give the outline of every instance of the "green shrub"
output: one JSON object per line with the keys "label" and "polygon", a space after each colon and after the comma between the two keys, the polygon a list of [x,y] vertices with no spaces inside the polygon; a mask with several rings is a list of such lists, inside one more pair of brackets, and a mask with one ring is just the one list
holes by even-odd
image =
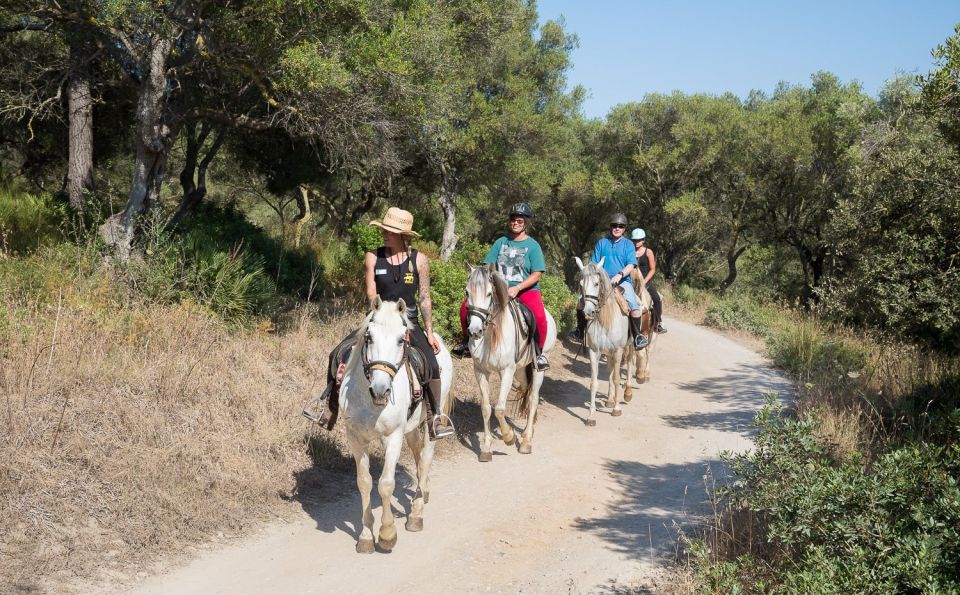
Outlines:
{"label": "green shrub", "polygon": [[558,339],[576,326],[576,306],[578,298],[575,294],[571,293],[560,276],[548,275],[542,275],[540,285],[544,305],[554,318],[557,326]]}
{"label": "green shrub", "polygon": [[460,308],[465,295],[465,291],[468,275],[463,265],[458,263],[436,260],[430,263],[431,273],[431,297],[433,306],[434,328],[447,342],[459,341],[461,336],[459,317]]}
{"label": "green shrub", "polygon": [[768,337],[768,352],[777,365],[803,381],[817,376],[834,378],[863,370],[868,361],[868,354],[865,347],[853,343],[831,338],[820,329],[814,321],[806,320],[796,324],[787,326]]}
{"label": "green shrub", "polygon": [[686,284],[682,284],[676,286],[672,291],[673,298],[676,303],[681,304],[697,305],[703,303],[708,299],[709,295],[706,291],[692,287]]}
{"label": "green shrub", "polygon": [[[734,480],[722,491],[732,509],[747,509],[761,519],[769,549],[762,553],[769,568],[768,579],[782,584],[776,591],[831,593],[876,592],[957,592],[960,588],[960,483],[960,410],[949,416],[950,438],[942,445],[924,442],[907,444],[881,452],[870,466],[858,461],[837,462],[817,440],[818,424],[814,415],[801,420],[784,418],[782,407],[771,399],[755,420],[759,430],[752,451],[724,456]],[[737,574],[756,590],[770,591],[770,585],[757,590],[757,564],[746,558],[715,562],[702,555],[697,565],[701,586],[731,584],[730,574]]]}
{"label": "green shrub", "polygon": [[722,329],[735,329],[744,330],[759,336],[765,336],[769,331],[769,325],[756,307],[741,299],[731,298],[724,298],[713,302],[706,311],[704,321],[707,325]]}
{"label": "green shrub", "polygon": [[0,251],[15,254],[24,254],[45,245],[61,241],[63,237],[61,226],[67,219],[66,206],[49,194],[39,196],[0,189]]}

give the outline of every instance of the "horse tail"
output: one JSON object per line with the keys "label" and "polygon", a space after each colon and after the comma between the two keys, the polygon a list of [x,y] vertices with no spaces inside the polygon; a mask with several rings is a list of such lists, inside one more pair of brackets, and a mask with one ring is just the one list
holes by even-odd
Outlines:
{"label": "horse tail", "polygon": [[515,403],[514,410],[514,414],[524,418],[529,414],[532,389],[532,384],[534,368],[532,363],[516,370],[513,381],[513,387],[518,393],[518,397]]}

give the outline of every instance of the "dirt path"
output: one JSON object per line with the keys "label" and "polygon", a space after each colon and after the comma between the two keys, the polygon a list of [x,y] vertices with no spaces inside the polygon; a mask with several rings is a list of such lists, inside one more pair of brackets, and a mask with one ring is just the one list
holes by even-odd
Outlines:
{"label": "dirt path", "polygon": [[[679,529],[691,526],[705,498],[704,475],[708,466],[718,472],[719,450],[747,448],[750,422],[768,390],[788,391],[788,383],[768,368],[762,358],[728,339],[692,325],[668,319],[669,333],[661,337],[653,360],[652,381],[642,386],[619,419],[599,411],[595,429],[583,426],[589,381],[589,364],[561,347],[554,354],[543,392],[546,399],[530,456],[498,443],[493,463],[477,463],[475,434],[467,436],[454,455],[438,461],[433,470],[431,501],[425,509],[425,531],[409,534],[398,521],[399,541],[392,554],[359,555],[353,552],[359,518],[359,498],[352,480],[342,482],[343,495],[321,506],[304,505],[304,515],[292,522],[279,522],[252,537],[203,555],[185,567],[145,580],[132,593],[447,593],[504,592],[545,593],[622,592],[643,585],[676,550]],[[397,498],[402,511],[409,507],[411,477],[398,470]]]}

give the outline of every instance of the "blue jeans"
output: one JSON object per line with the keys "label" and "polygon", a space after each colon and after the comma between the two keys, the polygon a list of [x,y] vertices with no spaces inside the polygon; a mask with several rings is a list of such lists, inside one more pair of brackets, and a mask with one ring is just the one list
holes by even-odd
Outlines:
{"label": "blue jeans", "polygon": [[624,297],[631,311],[636,310],[640,310],[641,306],[639,300],[629,276],[619,285],[624,291]]}

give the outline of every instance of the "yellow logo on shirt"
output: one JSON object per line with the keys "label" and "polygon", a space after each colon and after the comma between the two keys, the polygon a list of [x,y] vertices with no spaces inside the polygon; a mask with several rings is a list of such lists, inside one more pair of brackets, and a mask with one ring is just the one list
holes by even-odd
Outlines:
{"label": "yellow logo on shirt", "polygon": [[406,273],[404,277],[404,284],[413,284],[414,282],[414,274],[412,273]]}

